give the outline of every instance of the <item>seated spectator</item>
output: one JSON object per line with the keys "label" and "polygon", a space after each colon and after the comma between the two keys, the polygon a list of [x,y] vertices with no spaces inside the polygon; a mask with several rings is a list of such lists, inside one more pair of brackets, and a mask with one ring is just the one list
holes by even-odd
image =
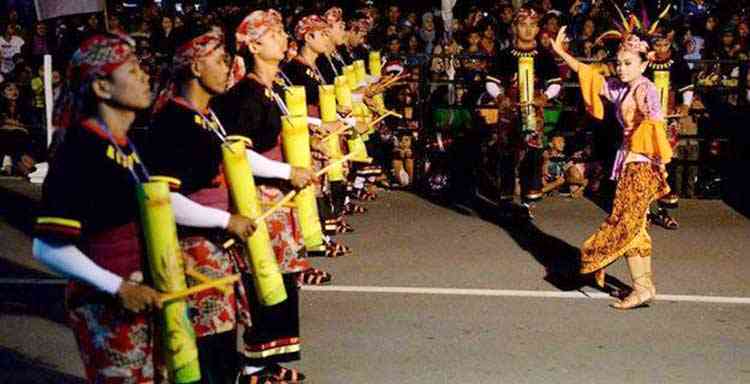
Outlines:
{"label": "seated spectator", "polygon": [[29,115],[28,111],[23,108],[23,104],[19,102],[20,92],[18,86],[12,82],[7,82],[2,85],[0,103],[0,161],[4,161],[6,156],[10,157],[11,161],[11,167],[3,167],[2,172],[7,175],[11,174],[24,176],[33,171],[35,162],[32,156],[32,149],[33,145],[31,140]]}

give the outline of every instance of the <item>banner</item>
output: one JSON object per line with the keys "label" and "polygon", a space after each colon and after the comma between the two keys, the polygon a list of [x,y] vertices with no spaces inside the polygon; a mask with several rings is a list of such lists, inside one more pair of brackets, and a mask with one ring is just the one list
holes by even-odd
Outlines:
{"label": "banner", "polygon": [[89,13],[102,12],[105,10],[105,0],[34,0],[38,20],[44,20],[69,15]]}

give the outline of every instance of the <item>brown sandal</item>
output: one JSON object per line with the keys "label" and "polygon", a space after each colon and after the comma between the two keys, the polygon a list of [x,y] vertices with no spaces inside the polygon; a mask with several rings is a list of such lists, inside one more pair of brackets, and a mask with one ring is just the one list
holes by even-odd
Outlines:
{"label": "brown sandal", "polygon": [[[646,273],[634,279],[634,289],[628,296],[621,300],[609,305],[613,308],[621,310],[626,310],[649,306],[655,300],[656,294],[656,290],[650,278],[651,273]],[[645,285],[638,282],[638,281],[645,278],[649,283]]]}

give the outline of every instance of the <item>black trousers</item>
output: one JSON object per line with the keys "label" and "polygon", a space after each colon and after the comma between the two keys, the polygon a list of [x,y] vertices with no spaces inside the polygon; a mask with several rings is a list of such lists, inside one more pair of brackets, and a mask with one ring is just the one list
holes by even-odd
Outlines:
{"label": "black trousers", "polygon": [[543,150],[538,148],[527,147],[520,150],[515,147],[501,147],[501,152],[498,163],[497,175],[500,179],[501,199],[506,200],[512,200],[514,195],[515,188],[516,174],[520,180],[521,192],[521,199],[525,201],[530,194],[540,192],[542,188],[542,174]]}

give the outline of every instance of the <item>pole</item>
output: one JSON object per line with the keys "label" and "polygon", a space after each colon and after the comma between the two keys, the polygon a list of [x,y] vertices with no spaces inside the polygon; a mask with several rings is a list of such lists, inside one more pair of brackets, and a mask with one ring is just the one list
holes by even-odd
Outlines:
{"label": "pole", "polygon": [[45,105],[45,118],[47,134],[47,148],[51,145],[54,128],[52,124],[53,104],[54,103],[52,81],[52,59],[51,55],[47,54],[44,57],[44,72],[43,79],[44,83]]}

